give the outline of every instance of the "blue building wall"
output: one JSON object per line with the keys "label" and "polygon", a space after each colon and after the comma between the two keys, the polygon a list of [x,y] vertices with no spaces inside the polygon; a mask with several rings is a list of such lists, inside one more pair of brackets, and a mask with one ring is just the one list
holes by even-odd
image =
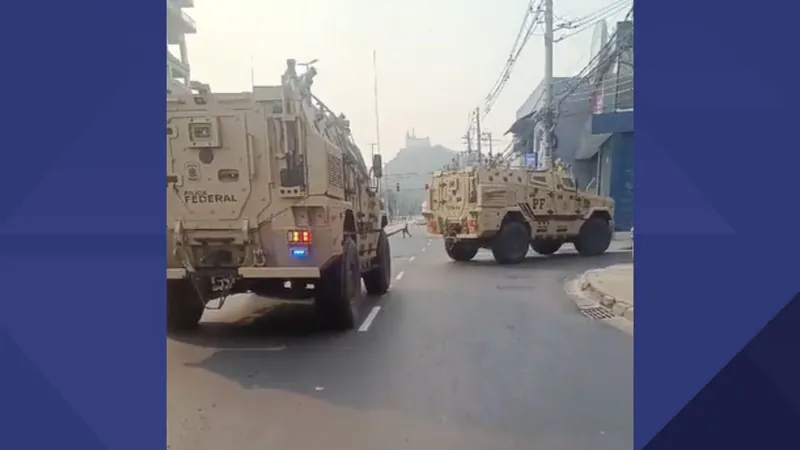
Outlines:
{"label": "blue building wall", "polygon": [[623,231],[630,230],[633,226],[634,177],[633,172],[633,132],[614,133],[604,145],[603,152],[609,152],[611,156],[610,172],[608,176],[609,180],[609,196],[615,200],[615,229]]}
{"label": "blue building wall", "polygon": [[584,160],[587,165],[595,165],[597,172],[597,187],[595,191],[601,195],[612,197],[615,201],[615,228],[619,231],[629,230],[633,225],[633,194],[634,190],[633,171],[633,151],[634,145],[633,122],[633,111],[628,111],[594,115],[592,119],[592,132],[598,135],[609,136],[600,146],[598,153],[594,157]]}

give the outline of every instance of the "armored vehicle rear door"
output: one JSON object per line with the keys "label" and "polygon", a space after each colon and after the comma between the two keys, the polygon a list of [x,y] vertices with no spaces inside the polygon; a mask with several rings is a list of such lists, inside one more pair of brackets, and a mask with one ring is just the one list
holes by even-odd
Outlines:
{"label": "armored vehicle rear door", "polygon": [[452,173],[434,180],[435,190],[432,194],[432,200],[441,214],[448,218],[461,218],[467,211],[467,203],[469,199],[470,181],[468,174],[464,173]]}
{"label": "armored vehicle rear door", "polygon": [[184,115],[172,114],[168,115],[168,171],[175,181],[168,189],[168,195],[174,195],[175,202],[170,201],[170,207],[182,204],[185,209],[182,219],[190,222],[240,219],[251,192],[251,182],[255,167],[252,160],[253,137],[248,132],[245,113],[232,111],[217,115],[207,115],[193,114],[187,111]]}

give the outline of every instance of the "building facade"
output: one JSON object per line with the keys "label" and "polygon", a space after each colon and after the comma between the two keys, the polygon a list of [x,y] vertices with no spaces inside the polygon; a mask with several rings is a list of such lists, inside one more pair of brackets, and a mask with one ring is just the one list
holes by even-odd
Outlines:
{"label": "building facade", "polygon": [[[570,92],[577,80],[573,77],[554,77],[554,98],[559,98],[566,95],[558,110],[555,123],[555,140],[557,144],[553,154],[553,159],[560,159],[566,163],[572,165],[584,134],[591,111],[589,102],[585,101],[586,93],[584,89],[576,89]],[[541,119],[537,114],[544,106],[544,83],[541,82],[522,106],[516,111],[516,121],[509,131],[514,134],[514,150],[522,156],[522,165],[539,168],[543,167],[542,154],[543,146],[542,135],[534,132]],[[584,177],[578,177],[579,187],[585,187],[591,180]]]}
{"label": "building facade", "polygon": [[[629,230],[633,225],[633,75],[632,20],[616,23],[618,31],[610,38],[605,21],[601,21],[596,25],[591,51],[592,61],[599,61],[590,79],[579,82],[577,77],[554,77],[554,98],[560,102],[555,117],[554,139],[557,144],[552,155],[571,166],[579,188],[615,198],[615,225],[618,230]],[[541,83],[517,111],[516,121],[509,131],[514,135],[515,150],[522,155],[521,164],[542,168],[542,135],[536,131],[544,104],[544,87]]]}
{"label": "building facade", "polygon": [[191,80],[191,74],[185,35],[196,33],[196,25],[194,21],[183,9],[194,7],[194,0],[167,0],[167,82],[168,86],[176,82],[188,86]]}
{"label": "building facade", "polygon": [[575,164],[595,172],[590,190],[601,195],[612,197],[615,201],[615,223],[617,230],[628,230],[633,227],[634,213],[633,205],[634,201],[634,124],[633,37],[633,21],[621,21],[616,24],[616,31],[611,42],[604,41],[602,46],[614,57],[598,58],[606,64],[597,71],[597,76],[591,85],[594,89],[591,96],[593,113],[590,118],[588,134],[584,135],[583,144],[576,154]]}
{"label": "building facade", "polygon": [[413,128],[411,131],[406,133],[405,140],[405,148],[430,148],[431,146],[430,137],[417,137]]}

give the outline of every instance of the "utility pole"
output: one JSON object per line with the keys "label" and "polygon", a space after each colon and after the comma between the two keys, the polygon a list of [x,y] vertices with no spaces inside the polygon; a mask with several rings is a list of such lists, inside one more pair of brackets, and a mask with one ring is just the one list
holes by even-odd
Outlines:
{"label": "utility pole", "polygon": [[375,153],[380,154],[381,149],[380,145],[381,141],[380,130],[379,109],[378,92],[378,78],[377,55],[377,50],[373,49],[373,73],[374,103],[375,128],[376,136]]}
{"label": "utility pole", "polygon": [[493,155],[493,144],[492,133],[490,132],[486,132],[485,131],[484,136],[487,141],[488,145],[488,149],[489,161],[491,162]]}
{"label": "utility pole", "polygon": [[553,64],[553,49],[554,41],[553,18],[553,0],[544,0],[544,11],[545,31],[544,35],[545,47],[545,64],[544,73],[545,105],[543,147],[543,166],[548,169],[552,167],[553,144],[552,140],[554,112],[552,109],[554,105]]}
{"label": "utility pole", "polygon": [[[480,118],[480,108],[476,108],[475,112],[476,124],[477,148],[477,161],[479,166],[481,163],[482,157],[481,144],[482,136]],[[547,0],[550,1],[552,0]]]}

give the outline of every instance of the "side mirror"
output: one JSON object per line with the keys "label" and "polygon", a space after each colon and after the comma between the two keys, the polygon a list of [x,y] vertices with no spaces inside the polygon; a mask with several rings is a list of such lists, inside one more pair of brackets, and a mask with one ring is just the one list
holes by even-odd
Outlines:
{"label": "side mirror", "polygon": [[381,178],[382,176],[382,158],[380,154],[375,154],[373,155],[372,164],[372,169],[373,175],[377,178]]}

